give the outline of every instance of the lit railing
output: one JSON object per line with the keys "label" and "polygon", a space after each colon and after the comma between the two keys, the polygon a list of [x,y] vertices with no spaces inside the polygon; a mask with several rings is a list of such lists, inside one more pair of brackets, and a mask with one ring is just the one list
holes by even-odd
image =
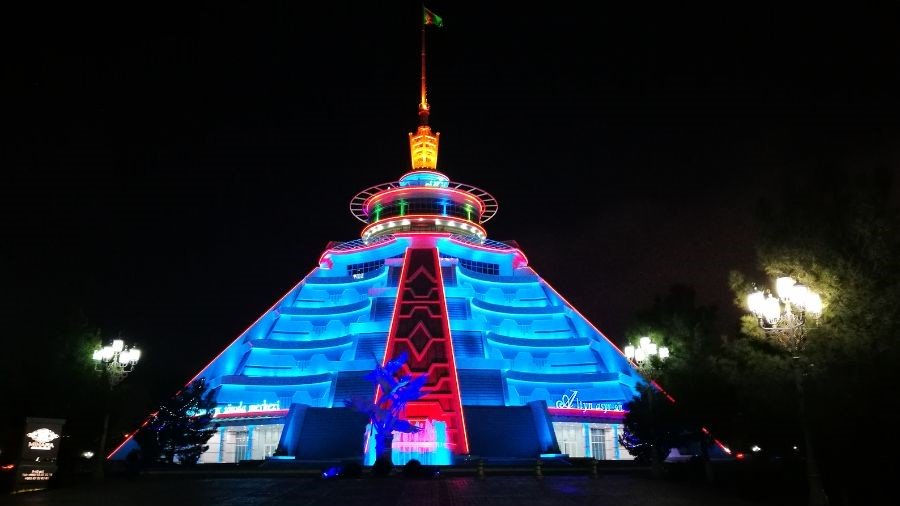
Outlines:
{"label": "lit railing", "polygon": [[[496,199],[489,193],[477,187],[462,183],[450,181],[442,188],[449,188],[467,193],[479,199],[484,205],[484,211],[481,215],[479,223],[485,223],[497,214],[498,206]],[[366,202],[372,197],[384,191],[402,187],[399,181],[375,185],[360,192],[351,199],[350,206],[351,213],[359,220],[364,223],[369,223],[369,216],[366,214],[365,207]]]}
{"label": "lit railing", "polygon": [[393,235],[386,235],[378,236],[370,240],[366,241],[362,239],[358,239],[340,243],[330,248],[331,251],[347,252],[370,247],[391,241],[395,239]]}
{"label": "lit railing", "polygon": [[515,248],[507,244],[497,241],[489,239],[480,240],[473,236],[469,236],[458,234],[452,234],[450,238],[457,241],[490,249],[505,251],[514,250]]}

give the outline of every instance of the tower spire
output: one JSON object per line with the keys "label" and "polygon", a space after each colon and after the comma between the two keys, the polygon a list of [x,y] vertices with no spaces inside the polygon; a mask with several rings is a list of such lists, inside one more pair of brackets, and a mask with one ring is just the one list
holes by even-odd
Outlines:
{"label": "tower spire", "polygon": [[425,28],[428,14],[423,2],[421,6],[422,12],[421,35],[421,48],[420,52],[421,60],[421,68],[420,101],[418,110],[419,120],[419,125],[428,126],[429,110],[429,106],[427,100],[426,67],[426,32]]}
{"label": "tower spire", "polygon": [[426,25],[442,26],[442,19],[426,8],[423,1],[421,8],[421,46],[420,50],[421,62],[420,91],[420,101],[418,107],[419,124],[415,134],[409,132],[409,138],[412,170],[437,170],[438,145],[440,133],[436,132],[432,133],[429,123],[430,106],[427,101],[426,70]]}

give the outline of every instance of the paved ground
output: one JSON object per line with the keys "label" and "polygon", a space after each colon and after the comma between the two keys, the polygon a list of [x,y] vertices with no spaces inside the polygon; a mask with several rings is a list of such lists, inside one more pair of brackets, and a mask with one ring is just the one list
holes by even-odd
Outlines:
{"label": "paved ground", "polygon": [[0,505],[114,506],[175,506],[179,505],[202,506],[322,505],[329,506],[513,506],[525,505],[660,506],[714,505],[731,506],[746,506],[759,504],[734,498],[698,485],[654,480],[644,476],[616,474],[592,479],[585,476],[546,476],[541,480],[528,476],[490,476],[482,480],[471,477],[443,477],[435,479],[406,479],[400,476],[380,479],[369,477],[355,479],[327,480],[306,477],[262,478],[201,478],[145,477],[134,480],[118,480],[99,485],[86,485],[48,491],[0,496]]}

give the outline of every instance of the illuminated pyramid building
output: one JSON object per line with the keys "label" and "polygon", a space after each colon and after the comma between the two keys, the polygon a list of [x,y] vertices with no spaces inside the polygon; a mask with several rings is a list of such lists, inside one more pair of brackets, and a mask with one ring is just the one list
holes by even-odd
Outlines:
{"label": "illuminated pyramid building", "polygon": [[[470,184],[454,182],[437,169],[439,134],[428,126],[430,107],[425,97],[424,43],[418,131],[409,134],[412,168],[396,181],[379,184],[359,192],[350,202],[350,213],[364,224],[360,239],[328,245],[315,268],[197,374],[217,390],[216,421],[220,426],[201,459],[202,463],[281,458],[304,460],[375,457],[366,417],[344,406],[345,398],[373,398],[374,388],[364,376],[380,363],[407,352],[406,373],[428,374],[424,397],[407,405],[405,416],[425,429],[415,434],[395,434],[393,448],[395,465],[415,458],[426,464],[448,464],[465,455],[493,458],[529,458],[558,453],[602,459],[631,459],[619,442],[624,407],[644,381],[618,349],[532,269],[518,245],[490,240],[485,225],[497,213],[498,204],[490,194]],[[134,444],[129,439],[113,452],[113,458],[123,458]]]}

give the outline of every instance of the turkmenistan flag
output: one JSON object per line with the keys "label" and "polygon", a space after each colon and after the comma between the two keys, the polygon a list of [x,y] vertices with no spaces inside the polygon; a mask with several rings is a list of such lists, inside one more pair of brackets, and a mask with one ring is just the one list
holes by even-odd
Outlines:
{"label": "turkmenistan flag", "polygon": [[439,28],[443,26],[443,22],[442,18],[434,13],[426,7],[423,6],[423,21],[424,25],[433,25]]}

